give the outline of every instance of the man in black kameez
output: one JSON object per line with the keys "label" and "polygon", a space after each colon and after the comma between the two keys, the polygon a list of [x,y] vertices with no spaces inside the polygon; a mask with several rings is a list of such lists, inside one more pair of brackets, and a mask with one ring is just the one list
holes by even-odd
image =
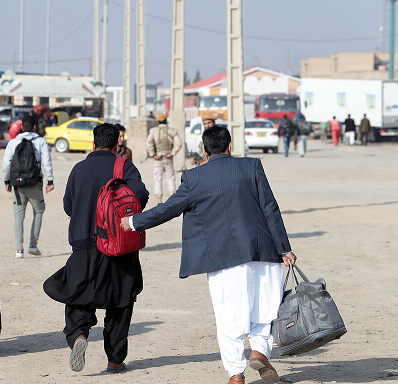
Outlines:
{"label": "man in black kameez", "polygon": [[[104,321],[104,347],[108,360],[107,371],[118,372],[127,370],[123,362],[127,355],[127,339],[134,303],[143,286],[142,275],[138,251],[118,257],[108,257],[97,250],[95,243],[96,204],[100,189],[112,178],[119,133],[116,127],[110,124],[102,124],[94,128],[93,150],[86,159],[75,165],[68,179],[64,197],[64,210],[70,218],[69,231],[69,239],[73,252],[67,261],[66,265],[49,278],[44,284],[44,290],[52,299],[66,304],[65,315],[66,324],[64,331],[68,345],[72,348],[70,366],[73,371],[80,371],[84,368],[87,343],[90,328],[98,323],[95,313],[97,308],[106,309],[106,315]],[[149,194],[141,180],[140,173],[131,161],[125,163],[123,178],[139,200],[143,210],[147,202]]]}

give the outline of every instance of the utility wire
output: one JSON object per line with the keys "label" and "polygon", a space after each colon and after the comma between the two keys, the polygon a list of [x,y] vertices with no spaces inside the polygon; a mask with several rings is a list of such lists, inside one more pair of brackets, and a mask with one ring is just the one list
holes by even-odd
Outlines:
{"label": "utility wire", "polygon": [[[56,43],[53,44],[48,47],[51,48],[52,48],[62,43],[74,34],[83,27],[86,23],[93,15],[94,11],[91,11],[90,13],[84,20],[81,24],[70,33]],[[30,51],[24,53],[26,54],[33,54],[45,51],[47,49],[45,48],[34,51]]]}
{"label": "utility wire", "polygon": [[[370,40],[380,40],[380,35],[376,37],[375,36],[363,37],[346,38],[332,39],[307,39],[285,38],[269,37],[261,36],[247,35],[243,34],[243,38],[265,41],[285,42],[306,43],[322,43],[345,42],[365,41]],[[187,28],[204,31],[216,34],[222,35],[226,35],[226,32],[224,31],[189,24],[185,24],[186,29]],[[172,19],[167,18],[151,14],[146,12],[145,15],[151,18],[167,22],[172,23]],[[109,0],[109,2],[117,6],[124,8],[124,6],[114,0]],[[133,12],[137,12],[132,6],[131,9]],[[395,35],[398,36],[398,34]]]}

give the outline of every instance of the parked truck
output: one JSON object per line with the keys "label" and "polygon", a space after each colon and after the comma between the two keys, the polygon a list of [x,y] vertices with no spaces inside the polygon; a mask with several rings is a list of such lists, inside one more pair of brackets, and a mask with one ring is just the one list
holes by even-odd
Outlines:
{"label": "parked truck", "polygon": [[383,137],[398,136],[398,81],[369,80],[355,79],[334,79],[312,78],[302,78],[298,91],[301,103],[301,111],[305,116],[307,121],[311,122],[316,128],[321,123],[329,121],[336,115],[337,120],[343,122],[349,113],[358,127],[365,113],[373,128],[372,134],[374,139],[378,141]]}

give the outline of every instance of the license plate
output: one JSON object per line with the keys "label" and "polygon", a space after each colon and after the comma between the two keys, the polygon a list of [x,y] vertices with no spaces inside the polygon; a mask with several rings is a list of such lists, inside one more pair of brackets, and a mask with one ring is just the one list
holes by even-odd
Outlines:
{"label": "license plate", "polygon": [[261,136],[262,137],[266,136],[266,133],[257,133],[257,136]]}

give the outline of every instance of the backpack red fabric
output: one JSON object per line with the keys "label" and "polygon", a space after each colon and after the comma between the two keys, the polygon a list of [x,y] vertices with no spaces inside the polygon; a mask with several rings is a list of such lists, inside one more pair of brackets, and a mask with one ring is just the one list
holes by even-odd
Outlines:
{"label": "backpack red fabric", "polygon": [[145,247],[145,232],[131,231],[126,232],[120,227],[121,219],[127,216],[131,216],[143,211],[140,202],[134,193],[123,179],[123,170],[127,158],[116,158],[114,169],[113,177],[100,191],[98,196],[96,214],[96,229],[97,247],[100,252],[108,256],[119,256],[140,250]]}

